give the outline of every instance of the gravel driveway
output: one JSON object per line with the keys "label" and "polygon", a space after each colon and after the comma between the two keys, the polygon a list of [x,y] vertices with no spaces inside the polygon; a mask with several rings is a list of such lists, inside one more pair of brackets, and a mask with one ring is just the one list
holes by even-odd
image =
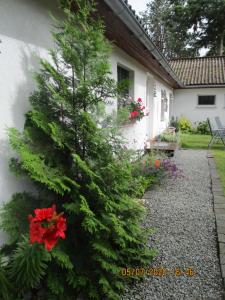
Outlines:
{"label": "gravel driveway", "polygon": [[[213,210],[212,195],[210,189],[210,179],[208,163],[206,156],[206,151],[186,150],[181,150],[176,153],[175,159],[177,166],[183,170],[184,178],[179,178],[175,179],[169,178],[165,179],[160,186],[156,187],[145,194],[146,202],[149,212],[146,225],[156,228],[156,233],[151,237],[150,246],[158,248],[158,255],[154,260],[151,272],[156,272],[155,275],[147,275],[143,281],[131,287],[128,287],[125,295],[122,299],[160,300],[175,299],[194,299],[198,300],[203,299],[211,300],[216,299],[223,299],[224,295],[217,251],[217,246],[215,226],[215,218]],[[165,276],[159,276],[160,268],[165,272]]]}

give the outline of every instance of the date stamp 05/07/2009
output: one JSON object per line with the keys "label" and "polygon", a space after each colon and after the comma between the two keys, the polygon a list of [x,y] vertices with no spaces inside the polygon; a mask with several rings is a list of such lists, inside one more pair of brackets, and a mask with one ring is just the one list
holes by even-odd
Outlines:
{"label": "date stamp 05/07/2009", "polygon": [[187,276],[191,277],[196,275],[197,274],[194,270],[194,269],[190,267],[188,268],[170,268],[172,269],[167,268],[163,268],[159,267],[161,268],[121,268],[121,272],[120,272],[122,276],[132,277],[135,276],[153,276],[162,277],[168,275],[177,276]]}

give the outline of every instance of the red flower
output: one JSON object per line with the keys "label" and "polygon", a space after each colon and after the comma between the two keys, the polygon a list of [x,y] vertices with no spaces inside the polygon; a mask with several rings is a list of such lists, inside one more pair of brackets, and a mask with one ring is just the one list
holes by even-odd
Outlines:
{"label": "red flower", "polygon": [[156,169],[160,168],[161,162],[159,159],[156,159],[155,162],[155,168],[158,168]]}
{"label": "red flower", "polygon": [[140,98],[138,98],[138,102],[142,102],[142,99]]}
{"label": "red flower", "polygon": [[32,221],[41,221],[46,219],[48,220],[52,219],[53,215],[54,214],[56,209],[55,205],[51,206],[53,207],[48,208],[38,209],[38,208],[34,210],[35,216],[34,218],[31,214],[29,217]]}
{"label": "red flower", "polygon": [[56,206],[54,205],[50,208],[36,209],[34,210],[35,216],[29,215],[30,227],[30,243],[32,244],[36,242],[41,243],[45,245],[46,250],[50,251],[56,244],[59,238],[65,238],[66,223],[66,219],[60,214],[56,214]]}
{"label": "red flower", "polygon": [[36,223],[32,222],[30,224],[30,243],[34,244],[33,243],[35,242],[42,243],[42,239],[44,232],[45,234],[45,229],[43,228],[42,227],[40,223]]}
{"label": "red flower", "polygon": [[138,111],[134,111],[130,113],[130,117],[133,118],[137,117],[139,114],[139,112]]}

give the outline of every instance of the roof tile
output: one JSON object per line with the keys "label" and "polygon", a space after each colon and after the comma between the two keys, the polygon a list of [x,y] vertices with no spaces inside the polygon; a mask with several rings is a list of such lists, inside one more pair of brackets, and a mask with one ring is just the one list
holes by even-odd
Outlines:
{"label": "roof tile", "polygon": [[209,57],[187,58],[183,58],[170,60],[170,64],[172,68],[178,77],[182,81],[184,85],[188,86],[199,85],[225,85],[225,56],[216,56],[214,57]]}

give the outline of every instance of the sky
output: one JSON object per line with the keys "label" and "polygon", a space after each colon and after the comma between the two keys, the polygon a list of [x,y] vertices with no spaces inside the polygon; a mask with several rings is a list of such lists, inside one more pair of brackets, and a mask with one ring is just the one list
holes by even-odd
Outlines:
{"label": "sky", "polygon": [[140,11],[144,11],[146,8],[146,4],[151,1],[148,0],[128,0],[128,2],[138,14]]}

